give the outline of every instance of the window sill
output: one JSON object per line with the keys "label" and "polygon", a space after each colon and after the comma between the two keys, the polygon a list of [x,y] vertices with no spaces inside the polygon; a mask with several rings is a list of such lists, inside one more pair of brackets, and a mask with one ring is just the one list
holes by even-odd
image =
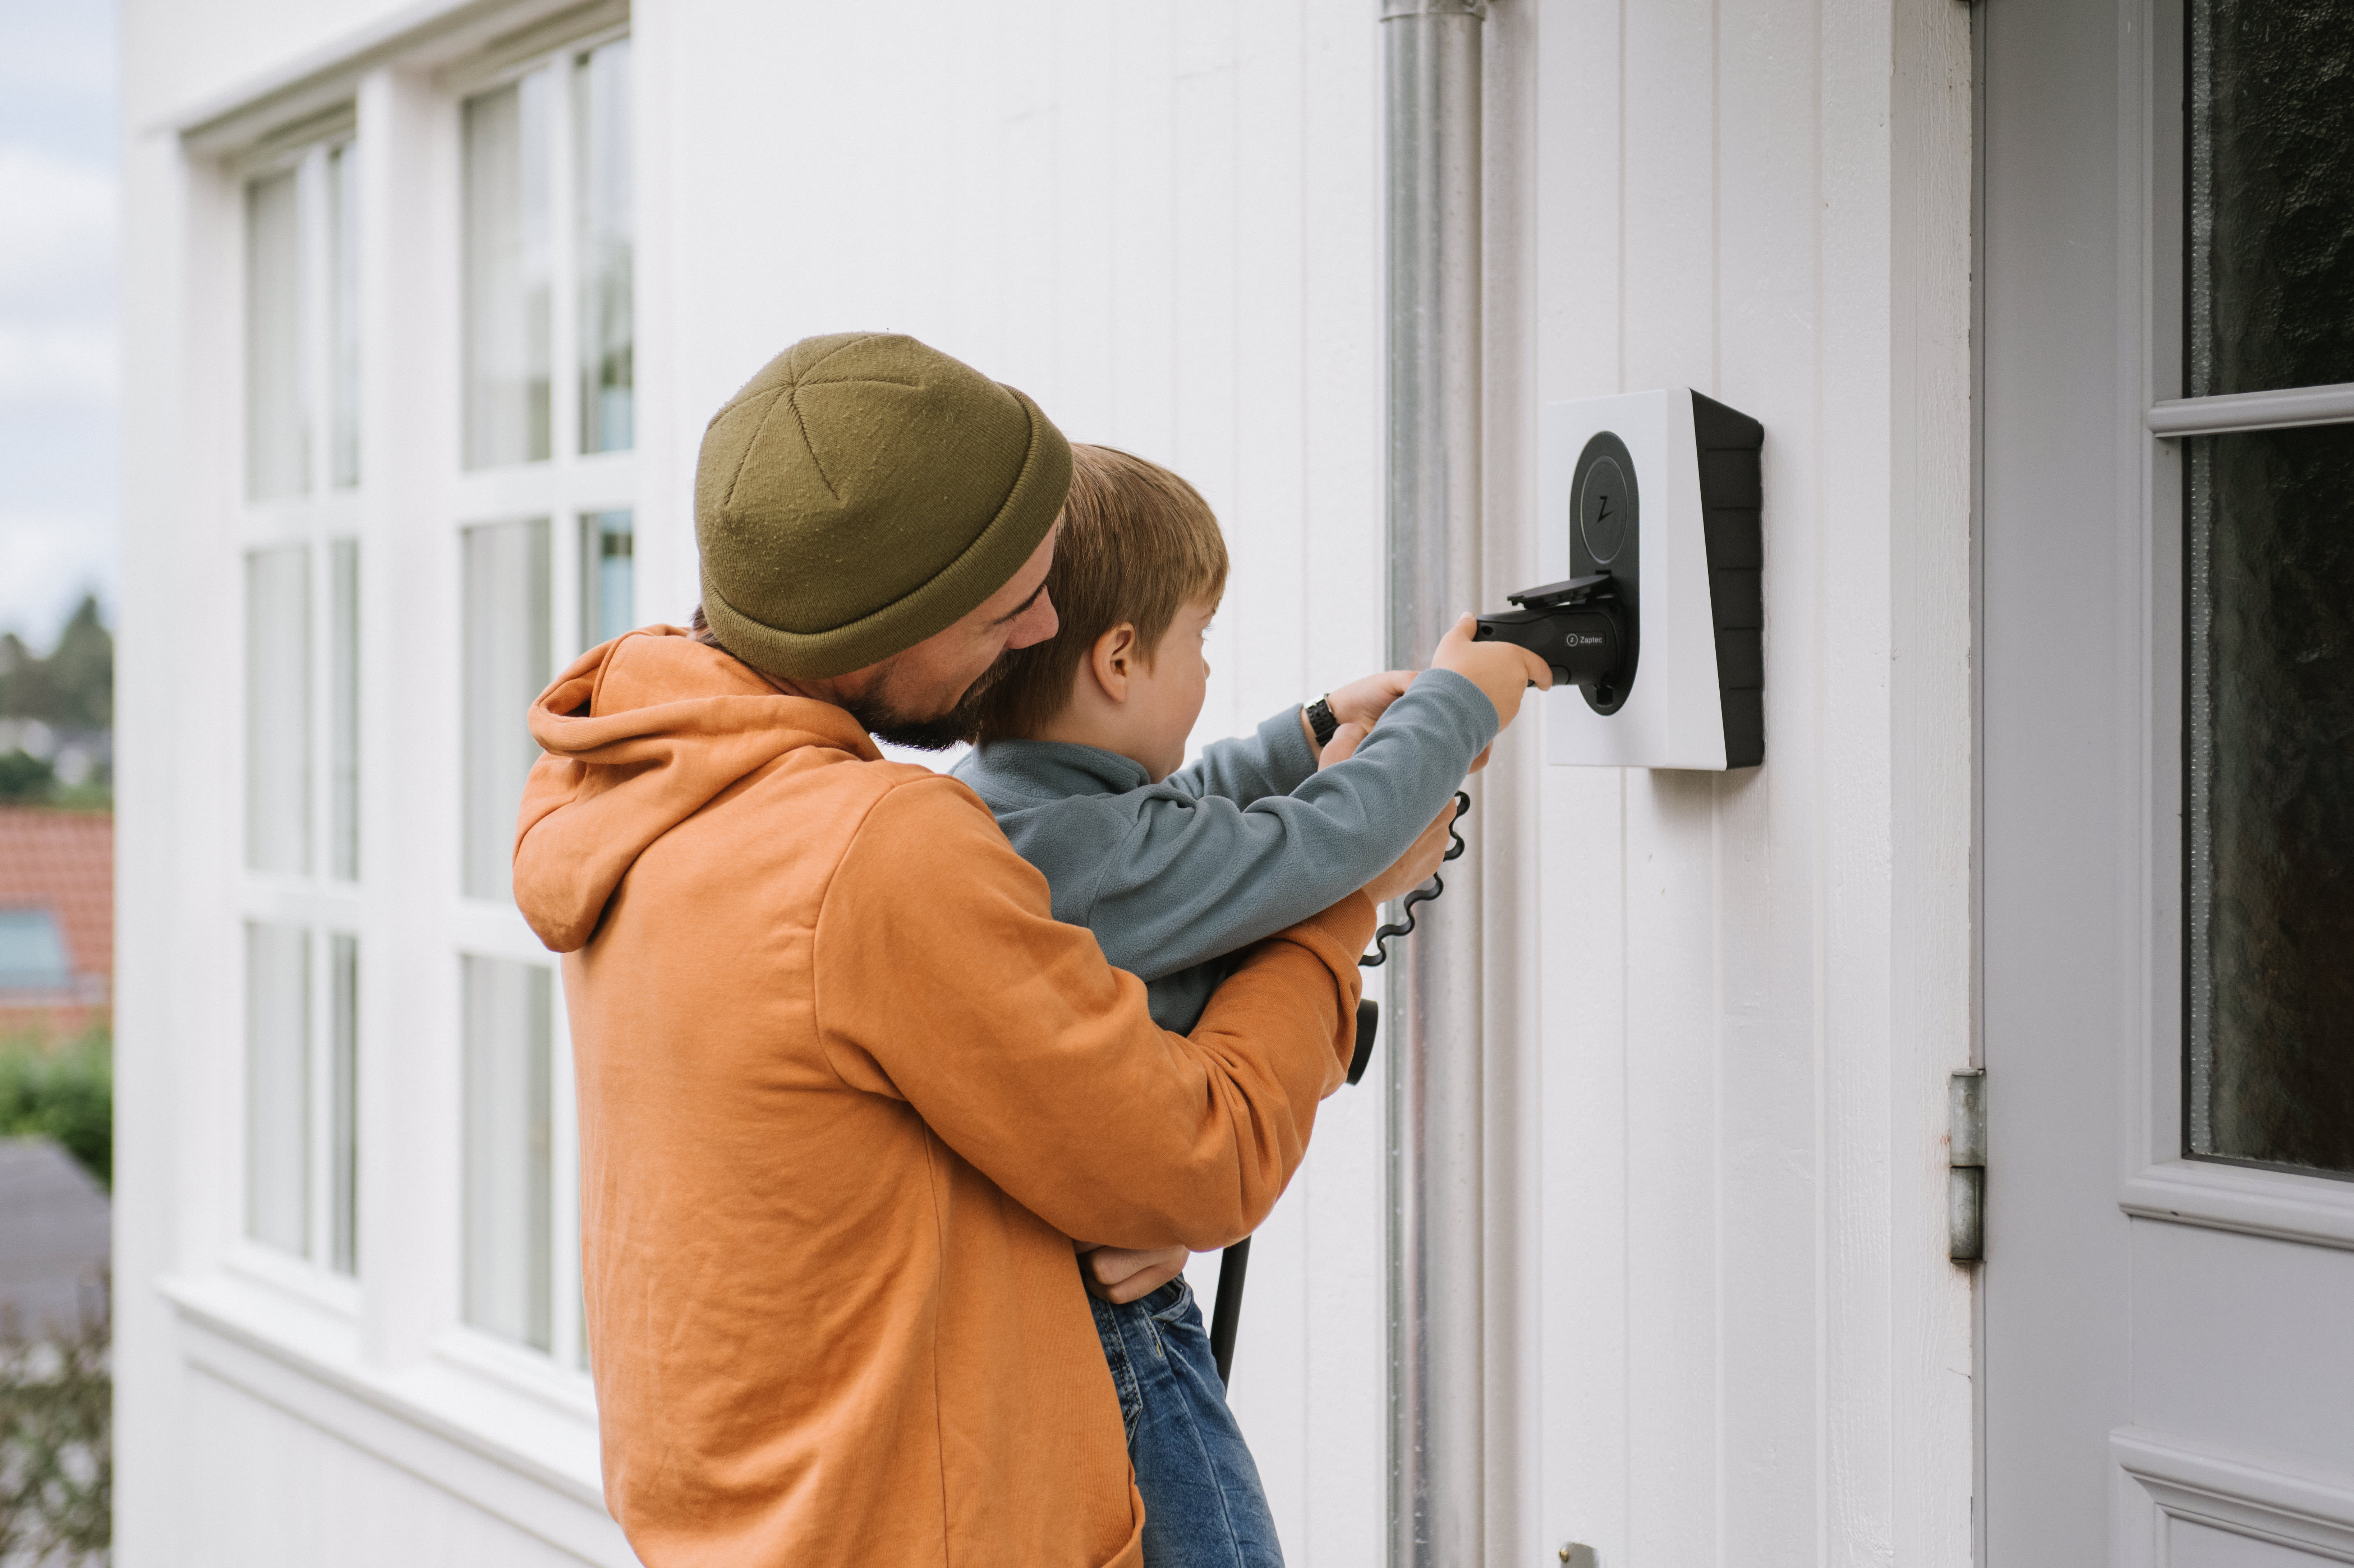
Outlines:
{"label": "window sill", "polygon": [[598,1433],[592,1406],[576,1392],[568,1398],[553,1392],[569,1378],[549,1367],[529,1380],[476,1355],[440,1353],[404,1368],[370,1365],[355,1317],[237,1271],[163,1279],[157,1287],[176,1310],[189,1364],[590,1563],[630,1568],[638,1561],[603,1507]]}
{"label": "window sill", "polygon": [[2354,1250],[2354,1183],[2268,1170],[2176,1159],[2149,1164],[2125,1181],[2119,1202],[2126,1213],[2139,1217]]}

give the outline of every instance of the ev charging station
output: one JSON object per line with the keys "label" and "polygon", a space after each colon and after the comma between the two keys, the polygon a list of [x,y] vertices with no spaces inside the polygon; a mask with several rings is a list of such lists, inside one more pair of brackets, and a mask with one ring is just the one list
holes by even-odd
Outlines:
{"label": "ev charging station", "polygon": [[1540,566],[1551,582],[1511,596],[1516,609],[1481,617],[1478,636],[1518,642],[1548,658],[1556,685],[1543,697],[1545,754],[1549,764],[1723,770],[1758,766],[1763,757],[1761,424],[1687,387],[1549,404],[1540,424]]}

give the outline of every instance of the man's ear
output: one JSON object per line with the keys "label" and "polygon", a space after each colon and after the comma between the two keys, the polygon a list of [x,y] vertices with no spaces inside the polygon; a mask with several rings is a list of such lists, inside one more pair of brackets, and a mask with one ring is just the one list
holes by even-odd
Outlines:
{"label": "man's ear", "polygon": [[1139,662],[1136,630],[1132,623],[1121,622],[1097,637],[1090,652],[1088,666],[1099,689],[1114,704],[1124,705],[1129,694],[1130,679]]}

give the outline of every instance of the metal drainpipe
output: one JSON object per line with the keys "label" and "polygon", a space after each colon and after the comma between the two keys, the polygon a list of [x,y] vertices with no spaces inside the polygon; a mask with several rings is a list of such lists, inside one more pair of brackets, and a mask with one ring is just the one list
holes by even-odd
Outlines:
{"label": "metal drainpipe", "polygon": [[[1472,1568],[1484,1554],[1482,1201],[1481,890],[1476,853],[1447,868],[1447,897],[1423,909],[1419,927],[1390,969],[1390,1563],[1393,1568]],[[1481,66],[1486,0],[1384,0],[1388,450],[1388,655],[1393,668],[1417,665],[1461,612],[1478,608],[1482,460]]]}

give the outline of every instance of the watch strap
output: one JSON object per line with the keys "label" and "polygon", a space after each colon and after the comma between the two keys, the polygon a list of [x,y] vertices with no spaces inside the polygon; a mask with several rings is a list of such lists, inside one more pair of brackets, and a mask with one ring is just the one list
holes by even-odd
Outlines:
{"label": "watch strap", "polygon": [[1320,697],[1305,707],[1304,713],[1319,749],[1331,743],[1339,726],[1339,722],[1329,704],[1328,697]]}

